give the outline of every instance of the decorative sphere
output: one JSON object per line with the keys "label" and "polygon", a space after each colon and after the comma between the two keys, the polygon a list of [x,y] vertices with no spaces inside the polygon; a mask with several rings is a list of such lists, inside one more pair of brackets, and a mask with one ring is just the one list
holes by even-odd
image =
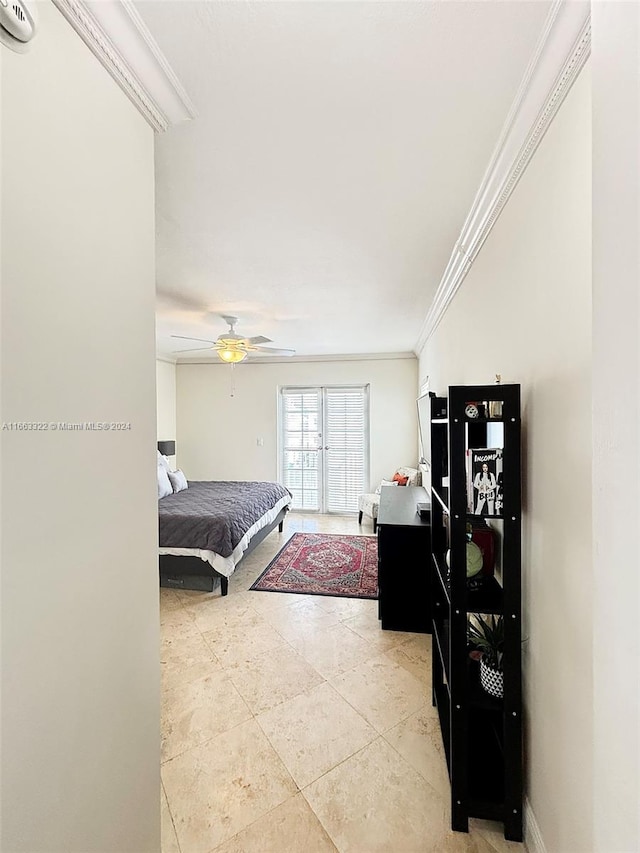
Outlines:
{"label": "decorative sphere", "polygon": [[482,551],[475,542],[467,542],[466,561],[466,569],[467,577],[470,578],[476,575],[481,571],[483,564],[483,560]]}
{"label": "decorative sphere", "polygon": [[[476,543],[469,541],[466,547],[466,570],[467,578],[473,577],[481,571],[483,564],[483,559],[482,552]],[[445,559],[448,567],[450,568],[450,551],[447,551]]]}

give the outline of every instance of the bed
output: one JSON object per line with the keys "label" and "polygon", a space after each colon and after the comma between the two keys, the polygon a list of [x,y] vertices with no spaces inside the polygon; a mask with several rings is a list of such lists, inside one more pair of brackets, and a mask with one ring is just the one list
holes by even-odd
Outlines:
{"label": "bed", "polygon": [[159,500],[159,528],[160,580],[161,586],[168,587],[212,591],[219,577],[222,596],[228,593],[228,579],[242,559],[249,553],[276,527],[282,532],[284,519],[291,500],[291,493],[279,483],[252,481],[190,481],[187,488],[167,495]]}

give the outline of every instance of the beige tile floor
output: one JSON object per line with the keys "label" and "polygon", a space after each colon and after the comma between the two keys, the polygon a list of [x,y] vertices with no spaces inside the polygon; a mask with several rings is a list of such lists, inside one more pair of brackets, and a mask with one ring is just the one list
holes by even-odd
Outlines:
{"label": "beige tile floor", "polygon": [[448,824],[449,787],[436,714],[430,703],[430,640],[429,636],[380,630],[375,601],[249,591],[250,586],[294,530],[345,533],[371,532],[351,517],[289,515],[283,534],[273,533],[242,563],[230,580],[228,595],[161,590],[162,659],[162,853],[467,853],[499,853],[523,850],[522,846],[503,841],[500,825],[473,820],[469,835],[450,832]]}

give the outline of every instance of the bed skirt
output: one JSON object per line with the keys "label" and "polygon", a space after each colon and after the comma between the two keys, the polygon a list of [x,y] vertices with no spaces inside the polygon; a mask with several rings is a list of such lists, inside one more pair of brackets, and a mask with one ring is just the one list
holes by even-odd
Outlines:
{"label": "bed skirt", "polygon": [[[231,558],[219,558],[225,561],[220,567],[220,572],[215,566],[218,561],[209,559],[210,552],[201,552],[206,555],[201,557],[196,549],[160,549],[159,563],[160,573],[160,586],[167,588],[195,590],[209,592],[213,591],[220,578],[221,595],[226,595],[228,591],[228,578],[240,562],[277,527],[282,532],[284,519],[289,508],[288,503],[279,509],[273,518],[255,531],[247,542],[242,542],[243,547],[238,555],[238,559],[230,564]],[[171,551],[177,551],[182,553],[166,553]]]}

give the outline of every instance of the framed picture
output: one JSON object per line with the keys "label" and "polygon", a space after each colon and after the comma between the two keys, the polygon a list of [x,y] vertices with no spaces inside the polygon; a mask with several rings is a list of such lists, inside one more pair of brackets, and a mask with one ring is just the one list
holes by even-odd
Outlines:
{"label": "framed picture", "polygon": [[498,516],[502,514],[502,448],[479,448],[467,450],[467,500],[469,513],[487,516]]}

